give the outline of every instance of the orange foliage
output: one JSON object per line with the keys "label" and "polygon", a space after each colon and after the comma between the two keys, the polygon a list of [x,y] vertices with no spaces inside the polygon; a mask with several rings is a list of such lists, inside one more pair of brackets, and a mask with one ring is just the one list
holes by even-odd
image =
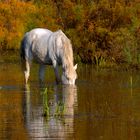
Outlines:
{"label": "orange foliage", "polygon": [[54,30],[59,27],[58,26],[56,23],[56,22],[53,17],[56,13],[56,11],[52,11],[53,7],[45,6],[40,7],[36,5],[32,2],[27,2],[16,0],[9,0],[2,2],[0,5],[0,49],[18,49],[20,46],[20,42],[22,37],[25,32],[32,29],[33,28],[37,27],[52,28],[52,30]]}
{"label": "orange foliage", "polygon": [[[131,55],[131,60],[136,59],[137,55],[133,54],[133,50],[139,50],[140,38],[139,40],[140,32],[139,34],[140,24],[140,3],[139,5],[140,0],[102,0],[38,0],[2,0],[0,6],[0,49],[19,49],[21,39],[24,33],[34,28],[39,27],[47,28],[53,31],[61,28],[67,35],[72,41],[73,46],[76,53],[78,57],[84,62],[90,62],[95,63],[96,58],[103,58],[106,60],[120,63],[122,62],[126,62]],[[137,52],[138,55],[140,52],[138,51]]]}

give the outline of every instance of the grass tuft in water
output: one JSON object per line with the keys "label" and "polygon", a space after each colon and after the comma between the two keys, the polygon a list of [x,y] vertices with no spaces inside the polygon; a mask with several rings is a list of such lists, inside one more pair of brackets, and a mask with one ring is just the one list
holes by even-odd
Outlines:
{"label": "grass tuft in water", "polygon": [[43,93],[43,115],[44,117],[49,116],[50,112],[49,114],[50,110],[49,112],[50,108],[49,110],[48,99],[48,89],[46,87],[45,90],[41,93]]}
{"label": "grass tuft in water", "polygon": [[[49,94],[49,90],[46,88],[42,91],[43,97],[43,115],[44,117],[48,117],[49,118],[51,116],[56,117],[60,117],[64,115],[65,107],[63,101],[59,101],[54,103],[50,101],[48,94]],[[52,107],[53,105],[53,109]]]}

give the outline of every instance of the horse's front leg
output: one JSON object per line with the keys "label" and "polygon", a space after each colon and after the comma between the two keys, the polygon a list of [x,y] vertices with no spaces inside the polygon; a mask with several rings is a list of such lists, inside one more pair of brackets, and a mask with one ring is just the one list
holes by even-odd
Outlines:
{"label": "horse's front leg", "polygon": [[44,81],[45,69],[45,65],[43,65],[41,64],[39,68],[39,81],[42,83]]}
{"label": "horse's front leg", "polygon": [[56,83],[59,84],[61,81],[59,74],[59,66],[58,66],[57,62],[53,62],[53,65],[56,79]]}

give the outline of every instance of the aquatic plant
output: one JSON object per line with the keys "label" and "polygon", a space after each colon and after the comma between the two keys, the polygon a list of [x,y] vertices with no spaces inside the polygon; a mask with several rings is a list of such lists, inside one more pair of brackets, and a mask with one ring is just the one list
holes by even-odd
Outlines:
{"label": "aquatic plant", "polygon": [[46,87],[42,93],[43,95],[43,116],[49,116],[50,112],[49,114],[50,111],[48,103],[48,92],[47,94],[48,91]]}
{"label": "aquatic plant", "polygon": [[52,91],[50,93],[49,91],[46,87],[45,90],[44,88],[42,92],[43,98],[43,115],[44,117],[48,117],[49,119],[50,115],[52,117],[56,117],[63,116],[65,109],[63,101],[59,100],[58,102],[50,102],[50,100],[48,94],[53,94]]}
{"label": "aquatic plant", "polygon": [[53,115],[58,116],[63,116],[64,115],[65,107],[63,102],[61,101],[60,100],[57,104],[55,111],[55,114]]}

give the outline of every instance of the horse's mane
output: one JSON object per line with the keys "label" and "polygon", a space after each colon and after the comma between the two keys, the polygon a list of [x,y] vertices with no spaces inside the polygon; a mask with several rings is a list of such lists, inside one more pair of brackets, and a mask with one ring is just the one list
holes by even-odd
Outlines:
{"label": "horse's mane", "polygon": [[63,68],[67,71],[66,74],[66,75],[70,75],[73,67],[73,53],[72,46],[71,42],[64,33],[60,30],[57,31],[59,38],[60,36],[63,46],[63,56],[64,54],[62,62]]}

